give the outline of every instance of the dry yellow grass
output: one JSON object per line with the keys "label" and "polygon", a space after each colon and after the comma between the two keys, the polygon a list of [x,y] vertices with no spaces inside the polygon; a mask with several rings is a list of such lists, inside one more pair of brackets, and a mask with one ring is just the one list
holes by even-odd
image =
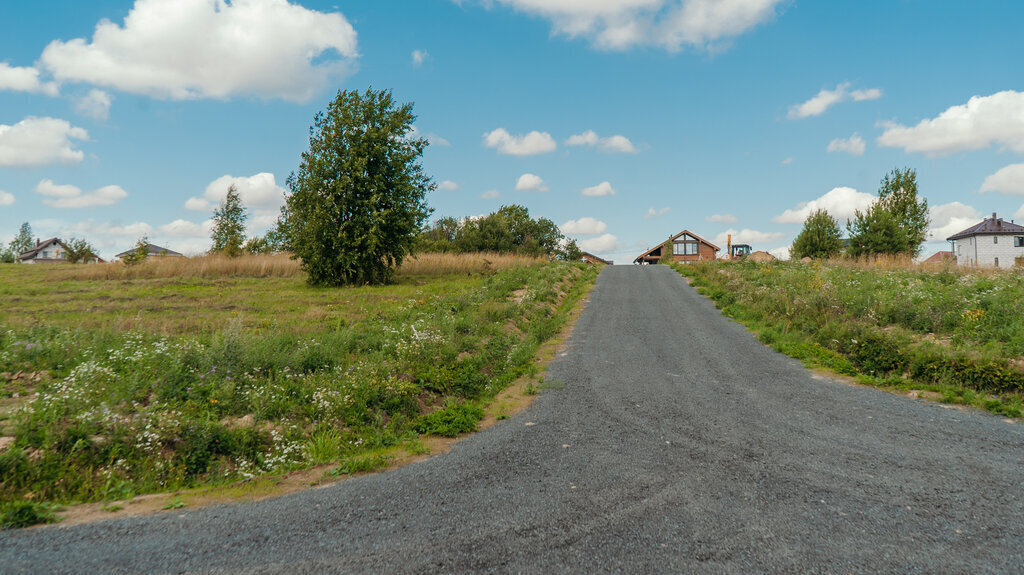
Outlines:
{"label": "dry yellow grass", "polygon": [[[289,254],[247,255],[236,258],[230,258],[220,255],[211,255],[189,258],[152,257],[138,264],[128,265],[121,262],[93,265],[65,265],[49,268],[55,279],[97,280],[114,280],[171,278],[276,277],[294,277],[302,274],[299,261],[291,258]],[[397,276],[440,276],[453,274],[485,272],[523,265],[531,265],[544,261],[536,258],[506,254],[487,253],[455,254],[427,253],[408,258],[397,271]]]}

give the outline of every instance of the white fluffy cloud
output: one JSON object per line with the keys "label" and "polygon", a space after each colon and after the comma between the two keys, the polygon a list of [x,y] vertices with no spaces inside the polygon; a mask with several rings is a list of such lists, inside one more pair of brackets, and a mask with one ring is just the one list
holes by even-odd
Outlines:
{"label": "white fluffy cloud", "polygon": [[83,208],[113,205],[128,196],[127,192],[120,187],[115,185],[105,186],[89,192],[85,192],[76,186],[70,185],[58,185],[48,179],[44,179],[37,185],[35,192],[47,197],[43,203],[56,208]]}
{"label": "white fluffy cloud", "polygon": [[934,119],[926,119],[911,127],[889,122],[883,124],[885,130],[877,142],[883,146],[901,148],[905,151],[922,153],[932,156],[941,156],[963,151],[984,149],[994,145],[1024,154],[1024,92],[1004,91],[988,96],[974,96],[964,105],[950,107]]}
{"label": "white fluffy cloud", "polygon": [[549,191],[549,188],[540,177],[530,173],[524,173],[518,179],[515,188],[518,191],[524,191],[545,192]]}
{"label": "white fluffy cloud", "polygon": [[137,0],[121,25],[105,19],[97,23],[92,39],[53,40],[44,50],[39,62],[61,82],[82,82],[167,99],[226,98],[239,95],[305,101],[351,70],[358,55],[356,32],[341,13],[322,13],[282,0]]}
{"label": "white fluffy cloud", "polygon": [[618,244],[616,236],[606,233],[598,237],[584,240],[577,242],[578,247],[587,252],[600,253],[607,253],[615,250]]}
{"label": "white fluffy cloud", "polygon": [[786,166],[790,165],[794,162],[794,158],[792,157],[787,157],[781,161],[781,165]]}
{"label": "white fluffy cloud", "polygon": [[547,153],[554,151],[558,146],[549,133],[545,132],[532,131],[524,136],[514,136],[501,127],[483,135],[484,143],[486,147],[497,149],[499,153],[508,155],[525,156]]}
{"label": "white fluffy cloud", "polygon": [[91,89],[88,94],[76,100],[75,105],[76,110],[83,115],[104,121],[109,118],[109,113],[112,102],[112,98],[107,92],[97,89]]}
{"label": "white fluffy cloud", "polygon": [[[773,18],[776,7],[784,0],[501,0],[496,0],[502,4],[527,13],[544,17],[551,21],[556,32],[572,38],[583,37],[600,49],[621,50],[647,45],[661,48],[674,52],[688,46],[700,48],[713,48]],[[494,0],[479,0],[488,5]]]}
{"label": "white fluffy cloud", "polygon": [[426,51],[417,49],[412,51],[411,55],[412,63],[416,68],[420,66],[429,58],[429,54]]}
{"label": "white fluffy cloud", "polygon": [[0,167],[36,167],[53,164],[73,164],[81,162],[84,157],[83,151],[75,149],[75,140],[88,140],[87,130],[73,126],[65,120],[46,117],[28,117],[14,125],[0,125]]}
{"label": "white fluffy cloud", "polygon": [[772,218],[774,223],[797,223],[801,224],[814,212],[820,209],[824,209],[841,223],[847,219],[853,218],[855,210],[863,211],[870,207],[876,198],[873,194],[858,192],[854,189],[847,187],[836,187],[819,198],[806,202],[800,202],[796,207],[786,210],[781,214]]}
{"label": "white fluffy cloud", "polygon": [[850,82],[838,84],[834,90],[823,89],[812,98],[800,104],[794,105],[789,108],[788,117],[792,119],[799,119],[821,115],[831,107],[841,102],[850,100],[857,101],[874,100],[882,97],[882,91],[876,88],[872,89],[850,91]]}
{"label": "white fluffy cloud", "polygon": [[790,246],[783,246],[774,248],[768,250],[768,254],[769,253],[779,259],[784,261],[789,260],[791,256],[790,251]]}
{"label": "white fluffy cloud", "polygon": [[479,196],[483,199],[497,199],[502,195],[496,190],[489,190],[485,192]]}
{"label": "white fluffy cloud", "polygon": [[990,176],[986,177],[980,189],[981,193],[993,191],[1008,195],[1024,195],[1024,164],[1014,164],[1005,167]]}
{"label": "white fluffy cloud", "polygon": [[159,232],[163,235],[168,237],[185,238],[192,238],[209,237],[212,224],[212,220],[208,220],[205,225],[196,223],[182,219],[178,219],[159,227]]}
{"label": "white fluffy cloud", "polygon": [[928,233],[928,240],[938,242],[945,241],[945,238],[964,230],[982,221],[982,215],[974,208],[959,202],[953,202],[947,204],[931,206],[929,210],[930,226]]}
{"label": "white fluffy cloud", "polygon": [[208,185],[202,197],[191,197],[185,203],[185,208],[192,211],[210,211],[219,206],[225,199],[230,186],[235,186],[243,206],[251,211],[251,217],[247,223],[251,231],[263,229],[274,224],[284,203],[284,189],[276,184],[275,176],[270,173],[259,173],[248,177],[238,177],[227,175],[217,178]]}
{"label": "white fluffy cloud", "polygon": [[588,130],[583,133],[571,136],[565,142],[567,146],[580,146],[595,147],[600,150],[607,153],[636,153],[637,150],[630,140],[624,136],[620,135],[614,135],[609,137],[601,138],[592,130]]}
{"label": "white fluffy cloud", "polygon": [[11,194],[0,189],[0,206],[9,206],[15,204],[15,197]]}
{"label": "white fluffy cloud", "polygon": [[50,96],[57,96],[59,92],[58,85],[52,82],[46,83],[39,80],[40,71],[33,67],[13,67],[4,62],[0,62],[0,91],[19,91],[33,93],[41,93]]}
{"label": "white fluffy cloud", "polygon": [[650,207],[647,212],[644,216],[644,219],[652,219],[660,217],[666,214],[671,211],[671,207],[664,207],[656,210],[654,207]]}
{"label": "white fluffy cloud", "polygon": [[778,232],[765,232],[749,229],[738,230],[730,229],[717,235],[713,242],[721,247],[725,246],[729,239],[729,234],[731,234],[731,239],[733,244],[751,244],[749,245],[768,243],[773,243],[779,241],[785,234]]}
{"label": "white fluffy cloud", "polygon": [[443,191],[458,191],[460,187],[458,183],[454,181],[448,180],[444,180],[438,184],[438,190]]}
{"label": "white fluffy cloud", "polygon": [[734,215],[730,214],[717,214],[707,217],[706,220],[707,222],[716,223],[736,223],[737,219]]}
{"label": "white fluffy cloud", "polygon": [[866,148],[866,142],[856,133],[849,138],[845,139],[835,139],[830,142],[827,148],[827,152],[845,152],[855,156],[862,156]]}
{"label": "white fluffy cloud", "polygon": [[595,235],[602,234],[607,231],[607,224],[592,217],[584,217],[577,220],[570,220],[559,227],[563,234],[570,235]]}
{"label": "white fluffy cloud", "polygon": [[608,196],[615,195],[616,192],[612,186],[607,180],[595,186],[585,188],[580,191],[583,196]]}

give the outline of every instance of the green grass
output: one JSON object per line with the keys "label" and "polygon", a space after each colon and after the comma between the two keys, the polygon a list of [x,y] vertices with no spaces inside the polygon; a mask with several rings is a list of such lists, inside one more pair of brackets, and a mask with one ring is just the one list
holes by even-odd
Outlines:
{"label": "green grass", "polygon": [[946,401],[976,406],[1004,416],[1017,417],[1024,415],[1024,374],[1021,370],[1024,342],[1024,275],[1017,271],[999,272],[951,268],[933,269],[914,267],[883,269],[843,262],[805,264],[798,262],[753,263],[710,262],[676,267],[703,294],[714,300],[723,313],[738,320],[757,333],[760,341],[813,367],[823,367],[844,375],[856,376],[861,383],[899,391],[923,390],[941,393]]}
{"label": "green grass", "polygon": [[[214,485],[336,461],[348,473],[378,468],[374,454],[403,445],[415,450],[420,433],[455,434],[475,428],[478,409],[520,376],[536,372],[535,357],[541,344],[559,332],[570,312],[592,286],[597,270],[584,266],[554,263],[516,266],[479,273],[453,272],[402,277],[394,286],[329,289],[308,288],[301,277],[250,277],[107,279],[68,279],[68,273],[25,266],[6,266],[0,276],[0,293],[11,302],[0,313],[0,373],[42,373],[39,382],[1,378],[0,433],[15,437],[13,446],[0,454],[0,503],[10,506],[26,500],[64,504],[125,499],[132,495]],[[512,294],[526,287],[521,304]]]}

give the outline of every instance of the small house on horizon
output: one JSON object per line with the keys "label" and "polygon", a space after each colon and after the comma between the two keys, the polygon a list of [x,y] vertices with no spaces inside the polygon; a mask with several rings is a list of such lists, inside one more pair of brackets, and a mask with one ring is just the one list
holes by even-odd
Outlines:
{"label": "small house on horizon", "polygon": [[[17,256],[17,262],[27,264],[52,264],[67,263],[66,255],[67,247],[59,238],[54,237],[43,241],[37,239],[35,246]],[[107,263],[103,259],[93,253],[84,263]]]}
{"label": "small house on horizon", "polygon": [[[147,243],[146,246],[148,257],[184,257],[182,254],[166,248]],[[115,260],[120,260],[126,256],[136,252],[137,248],[134,247],[130,249],[115,255]]]}
{"label": "small house on horizon", "polygon": [[992,216],[969,228],[946,238],[953,245],[951,250],[958,265],[1004,268],[1013,268],[1019,260],[1024,266],[1024,226],[1018,225],[1012,221],[1006,222],[994,212]]}
{"label": "small house on horizon", "polygon": [[[688,262],[717,259],[717,253],[721,249],[686,229],[670,237],[673,247],[672,260],[676,262]],[[662,252],[666,241],[634,258],[634,264],[651,264],[658,263],[662,257]]]}

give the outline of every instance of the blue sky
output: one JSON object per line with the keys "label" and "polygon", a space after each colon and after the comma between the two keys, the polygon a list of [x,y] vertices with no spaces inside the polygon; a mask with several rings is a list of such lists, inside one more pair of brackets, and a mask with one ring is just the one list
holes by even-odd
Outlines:
{"label": "blue sky", "polygon": [[810,209],[823,206],[844,222],[854,209],[868,206],[883,174],[898,166],[917,169],[920,193],[930,201],[935,239],[924,252],[947,249],[943,239],[992,213],[1024,220],[1024,88],[1019,55],[1024,54],[1024,3],[919,1],[807,2],[776,0],[291,0],[97,0],[89,1],[6,2],[0,10],[0,241],[9,241],[26,220],[38,237],[85,237],[107,257],[128,248],[144,233],[155,243],[193,254],[209,248],[208,219],[230,183],[237,183],[251,212],[250,234],[262,233],[277,214],[285,179],[297,167],[314,115],[341,89],[387,88],[401,101],[414,101],[418,131],[433,142],[423,158],[426,170],[440,186],[427,198],[437,217],[482,215],[513,202],[554,221],[586,249],[624,263],[684,227],[724,247],[726,232],[758,249],[784,253]]}

